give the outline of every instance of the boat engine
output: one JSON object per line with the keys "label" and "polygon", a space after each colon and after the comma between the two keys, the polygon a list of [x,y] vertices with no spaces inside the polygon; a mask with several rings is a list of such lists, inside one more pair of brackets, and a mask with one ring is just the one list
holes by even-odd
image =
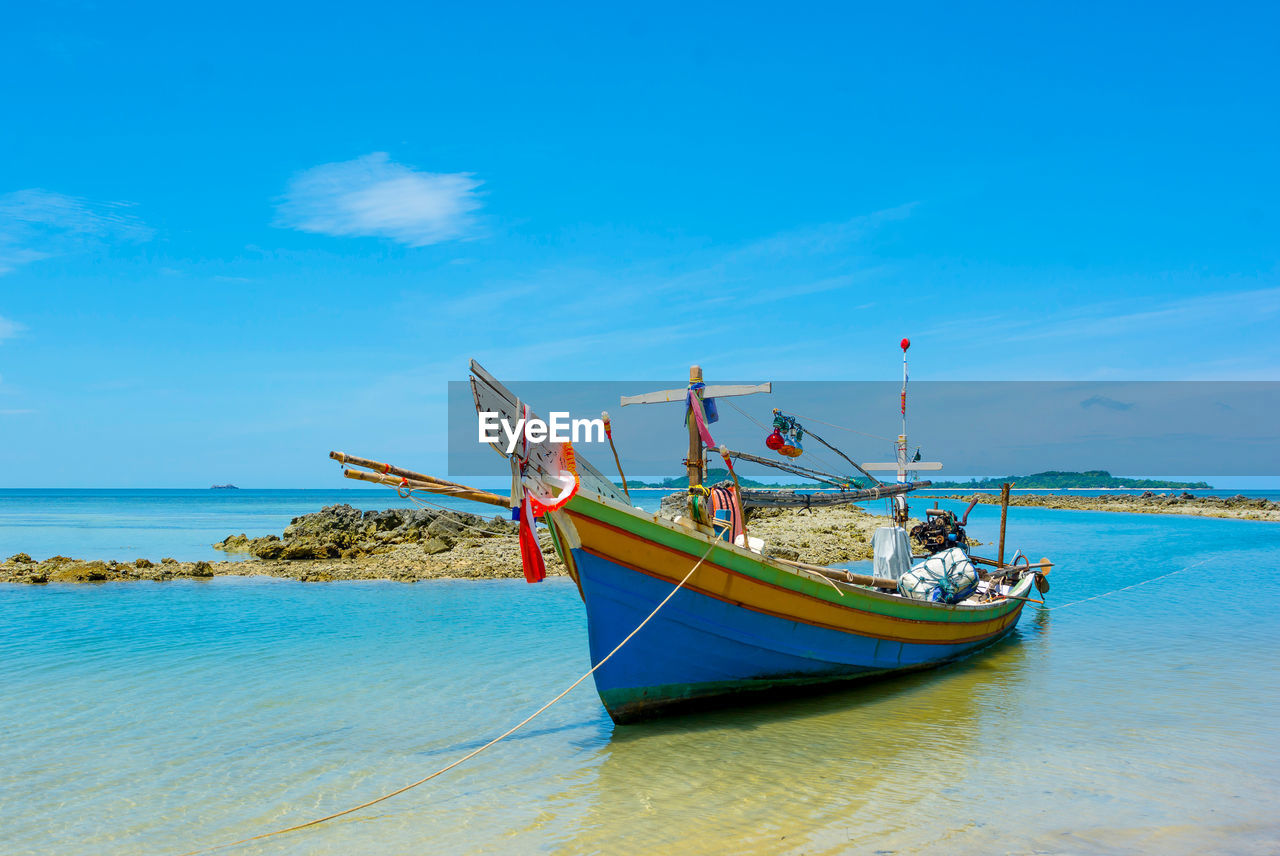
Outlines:
{"label": "boat engine", "polygon": [[976,501],[966,511],[963,518],[958,518],[954,512],[935,508],[926,510],[926,522],[917,525],[909,531],[913,540],[922,546],[927,553],[932,554],[958,546],[967,552],[968,545],[965,527],[969,511],[973,508]]}

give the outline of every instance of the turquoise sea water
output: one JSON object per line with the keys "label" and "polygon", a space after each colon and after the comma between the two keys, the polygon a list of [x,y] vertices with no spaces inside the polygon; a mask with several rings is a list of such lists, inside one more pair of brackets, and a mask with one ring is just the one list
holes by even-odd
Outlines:
{"label": "turquoise sea water", "polygon": [[[1019,508],[1010,515],[1009,545],[1057,561],[1046,608],[1029,604],[1015,637],[964,663],[835,694],[619,728],[612,726],[589,681],[516,736],[439,779],[358,815],[224,852],[268,854],[599,853],[1273,853],[1280,830],[1280,738],[1273,724],[1280,699],[1280,526],[1261,522]],[[0,850],[6,853],[180,853],[327,814],[420,778],[506,729],[564,688],[589,667],[582,607],[571,582],[486,581],[301,583],[271,579],[217,578],[198,581],[0,587]],[[998,509],[979,505],[970,526],[980,540],[994,541]],[[265,531],[278,531],[281,514],[265,498],[258,507]],[[1096,594],[1153,578],[1148,584],[1093,601]]]}

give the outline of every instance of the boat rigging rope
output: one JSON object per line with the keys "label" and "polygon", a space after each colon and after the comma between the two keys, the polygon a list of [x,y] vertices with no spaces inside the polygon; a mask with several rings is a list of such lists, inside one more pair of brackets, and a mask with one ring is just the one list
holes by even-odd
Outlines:
{"label": "boat rigging rope", "polygon": [[[772,426],[766,425],[753,417],[746,411],[728,399],[723,399],[723,401],[743,416],[765,431],[768,432],[772,430]],[[834,470],[839,468],[831,462],[810,449],[807,453],[811,458],[819,461],[822,465]]]}
{"label": "boat rigging rope", "polygon": [[1180,569],[1163,574],[1159,576],[1137,582],[1124,587],[1093,596],[1064,604],[1043,607],[1047,610],[1055,610],[1062,609],[1102,598],[1151,583],[1190,570],[1206,563],[1210,560],[1206,558]]}
{"label": "boat rigging rope", "polygon": [[[872,475],[842,452],[822,438],[807,429],[807,434],[838,455],[877,485],[883,483]],[[726,399],[725,401],[742,415],[754,423],[763,430],[768,431],[772,430],[772,426],[767,426],[752,416],[740,407]],[[811,450],[807,453],[812,457],[817,459],[825,466],[833,470],[839,468]],[[809,421],[814,421],[837,428],[842,427],[807,417],[800,417],[797,413],[798,418],[803,418]],[[886,439],[869,435],[865,435],[879,439]],[[851,431],[853,429],[841,429]],[[863,433],[854,431],[853,433]]]}
{"label": "boat rigging rope", "polygon": [[[746,411],[728,399],[723,399],[724,401],[726,403],[756,425],[767,432],[772,430],[772,426],[767,426],[752,416]],[[722,399],[717,399],[718,402]]]}
{"label": "boat rigging rope", "polygon": [[592,675],[629,642],[685,585],[717,545],[712,543],[683,578],[636,627],[603,658],[564,690],[533,713],[500,735],[449,764],[414,782],[355,806],[306,822],[256,835],[236,841],[187,852],[181,856],[192,856],[224,849],[307,828],[359,811],[389,799],[421,785],[455,768],[500,742],[525,726],[562,699]]}
{"label": "boat rigging rope", "polygon": [[821,420],[814,417],[802,415],[791,411],[792,415],[804,420],[826,425],[841,430],[890,443],[896,443],[894,439],[872,434]]}

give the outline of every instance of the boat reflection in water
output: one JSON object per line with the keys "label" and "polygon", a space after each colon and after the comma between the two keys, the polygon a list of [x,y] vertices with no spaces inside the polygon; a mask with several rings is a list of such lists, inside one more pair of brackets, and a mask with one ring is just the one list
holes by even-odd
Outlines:
{"label": "boat reflection in water", "polygon": [[956,817],[959,787],[980,772],[976,767],[1009,723],[1021,715],[1022,686],[1029,673],[1028,650],[1013,634],[974,657],[937,670],[864,683],[856,689],[617,727],[604,748],[594,777],[552,797],[552,802],[580,806],[573,829],[563,832],[579,852],[616,852],[623,842],[643,842],[645,852],[716,853],[730,848],[739,853],[870,851],[928,845],[941,833],[929,817]]}

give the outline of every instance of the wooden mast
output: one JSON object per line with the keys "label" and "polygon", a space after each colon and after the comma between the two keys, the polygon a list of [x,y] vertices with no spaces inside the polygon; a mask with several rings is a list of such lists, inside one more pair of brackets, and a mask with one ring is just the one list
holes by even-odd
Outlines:
{"label": "wooden mast", "polygon": [[[690,521],[699,522],[694,512],[694,499],[693,488],[703,484],[704,478],[703,447],[696,417],[690,412],[688,420],[689,446],[687,463],[687,474],[690,491],[687,500],[687,505]],[[691,385],[703,382],[701,366],[691,365],[689,373],[689,381]],[[703,389],[698,389],[693,392],[701,400],[703,396]]]}
{"label": "wooden mast", "polygon": [[1003,483],[1001,487],[1001,511],[999,533],[998,556],[998,561],[1000,565],[1004,564],[1006,526],[1008,507],[1010,495],[1011,483]]}
{"label": "wooden mast", "polygon": [[[757,384],[734,384],[667,390],[621,397],[620,406],[674,402],[683,402],[689,405],[688,398],[691,391],[702,402],[709,398],[729,397],[771,392],[771,383]],[[687,456],[685,460],[688,482],[691,489],[703,485],[706,478],[706,471],[702,438],[695,415],[689,412],[688,419],[689,444]],[[695,527],[707,532],[712,532],[710,525],[699,521],[693,511],[693,494],[691,490],[687,505],[688,519]],[[704,382],[701,366],[691,365],[689,375],[689,387]]]}

